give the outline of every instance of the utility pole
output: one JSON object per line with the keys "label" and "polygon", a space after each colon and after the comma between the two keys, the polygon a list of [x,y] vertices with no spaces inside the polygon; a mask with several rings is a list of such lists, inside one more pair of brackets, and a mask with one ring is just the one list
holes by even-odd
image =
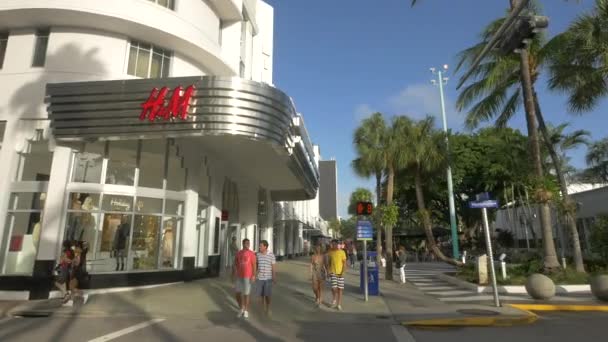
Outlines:
{"label": "utility pole", "polygon": [[431,68],[431,72],[437,75],[437,80],[432,80],[432,84],[438,84],[440,92],[441,114],[442,114],[443,128],[445,135],[446,150],[448,163],[447,164],[447,176],[448,194],[449,206],[450,222],[452,238],[453,259],[458,260],[460,255],[459,250],[459,243],[457,226],[453,188],[453,184],[451,166],[451,157],[450,153],[447,123],[443,86],[443,85],[447,84],[448,78],[443,76],[443,71],[447,71],[449,65],[445,64],[442,68]]}

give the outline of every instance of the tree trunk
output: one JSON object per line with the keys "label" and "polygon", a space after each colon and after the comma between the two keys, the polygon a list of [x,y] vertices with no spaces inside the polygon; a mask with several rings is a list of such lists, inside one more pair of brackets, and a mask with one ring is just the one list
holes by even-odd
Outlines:
{"label": "tree trunk", "polygon": [[[393,242],[392,231],[393,227],[388,224],[385,228],[385,235],[386,257],[386,265],[385,276],[386,280],[393,280]],[[394,169],[391,164],[388,169],[387,182],[387,196],[386,201],[387,207],[391,205],[393,201],[394,183]]]}
{"label": "tree trunk", "polygon": [[448,257],[444,255],[437,245],[432,231],[432,225],[428,211],[427,213],[424,197],[420,172],[419,170],[416,170],[415,180],[415,184],[417,204],[419,211],[420,217],[427,239],[428,247],[437,258],[449,264],[457,266],[463,266],[463,263],[454,259]]}
{"label": "tree trunk", "polygon": [[[378,222],[375,222],[377,232],[376,249],[377,254],[376,259],[377,265],[379,266],[381,265],[382,245],[382,227],[378,219]],[[382,186],[381,188],[382,180],[382,171],[378,171],[380,172],[376,172],[376,206],[379,206],[381,202],[382,192]]]}
{"label": "tree trunk", "polygon": [[539,213],[543,238],[544,266],[546,272],[551,272],[560,267],[556,252],[552,229],[550,208],[548,202],[548,191],[542,183],[544,178],[536,119],[536,112],[534,102],[534,95],[530,71],[529,58],[527,48],[522,48],[520,52],[521,74],[521,80],[524,96],[524,100],[528,132],[531,148],[531,156],[534,168],[534,173],[537,184],[536,194],[539,205]]}
{"label": "tree trunk", "polygon": [[581,249],[579,236],[576,225],[576,205],[569,195],[565,176],[562,170],[562,166],[561,161],[555,150],[554,146],[550,142],[549,134],[546,126],[544,120],[537,97],[535,92],[534,96],[535,108],[540,130],[543,135],[545,143],[551,157],[552,162],[554,165],[563,199],[563,218],[570,231],[573,247],[573,255],[576,272],[586,273]]}

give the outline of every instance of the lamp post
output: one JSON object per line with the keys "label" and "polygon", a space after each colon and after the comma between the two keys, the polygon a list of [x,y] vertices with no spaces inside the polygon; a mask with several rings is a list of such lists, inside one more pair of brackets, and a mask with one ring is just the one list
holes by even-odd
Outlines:
{"label": "lamp post", "polygon": [[459,244],[457,226],[455,208],[453,189],[450,154],[449,149],[449,144],[447,123],[444,96],[443,85],[447,84],[448,78],[443,76],[443,72],[447,71],[449,65],[445,64],[442,68],[432,68],[430,69],[433,74],[437,76],[437,80],[432,80],[431,82],[439,86],[440,94],[441,111],[443,124],[443,128],[445,135],[447,155],[448,164],[447,167],[447,174],[448,194],[450,218],[450,223],[452,236],[453,258],[458,260],[459,256]]}

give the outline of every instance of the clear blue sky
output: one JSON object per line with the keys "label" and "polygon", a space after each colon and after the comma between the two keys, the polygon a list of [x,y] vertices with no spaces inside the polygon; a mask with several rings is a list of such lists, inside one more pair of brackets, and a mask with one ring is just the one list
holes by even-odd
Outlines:
{"label": "clear blue sky", "polygon": [[[349,195],[357,187],[362,186],[373,190],[373,181],[359,178],[351,171],[350,164],[355,155],[352,143],[352,133],[362,119],[373,111],[380,111],[387,115],[407,114],[415,118],[439,113],[438,90],[430,84],[431,74],[428,68],[445,64],[454,65],[456,53],[476,42],[479,31],[491,20],[503,15],[509,0],[424,0],[415,8],[410,8],[408,0],[266,0],[275,8],[274,84],[294,98],[298,111],[302,113],[313,142],[319,145],[323,159],[335,158],[338,163],[339,214],[344,218]],[[541,79],[538,90],[544,115],[551,123],[572,122],[572,129],[586,129],[592,132],[593,140],[607,135],[604,114],[606,103],[602,103],[596,111],[579,116],[567,113],[564,95],[547,92]],[[580,13],[592,8],[594,1],[541,0],[545,14],[550,17],[549,36],[561,31]],[[461,130],[464,115],[454,109],[456,77],[449,73],[454,81],[447,84],[446,95],[450,128]],[[572,163],[578,167],[584,166],[584,150],[572,152]],[[525,131],[524,113],[519,113],[510,125]]]}

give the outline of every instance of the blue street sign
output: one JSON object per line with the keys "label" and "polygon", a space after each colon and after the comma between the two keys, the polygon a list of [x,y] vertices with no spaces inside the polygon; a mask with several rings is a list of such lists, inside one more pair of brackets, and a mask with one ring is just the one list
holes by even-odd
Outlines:
{"label": "blue street sign", "polygon": [[357,221],[357,227],[356,225],[357,231],[357,240],[373,240],[373,230],[372,223],[369,221]]}
{"label": "blue street sign", "polygon": [[496,200],[486,200],[482,201],[475,201],[469,202],[469,207],[473,209],[490,208],[497,208],[498,206],[498,201]]}

